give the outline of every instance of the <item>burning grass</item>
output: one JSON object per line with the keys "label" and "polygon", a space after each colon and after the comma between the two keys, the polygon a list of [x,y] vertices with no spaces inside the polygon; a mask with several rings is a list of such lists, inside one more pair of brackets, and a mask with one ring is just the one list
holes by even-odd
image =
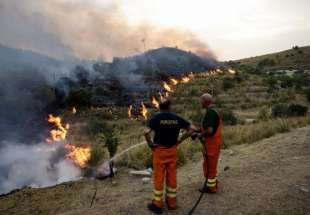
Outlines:
{"label": "burning grass", "polygon": [[[215,72],[211,75],[208,73],[203,73],[196,75],[193,74],[165,82],[173,93],[170,93],[173,103],[173,111],[194,122],[199,122],[204,114],[199,103],[199,98],[201,94],[206,92],[213,93],[215,98],[215,102],[220,109],[227,110],[233,110],[237,118],[237,125],[233,126],[224,126],[223,136],[225,148],[237,144],[250,143],[273,135],[277,133],[289,131],[291,129],[304,126],[309,124],[309,116],[301,118],[275,119],[266,118],[262,119],[258,119],[258,114],[261,108],[267,108],[272,106],[274,96],[266,94],[267,89],[261,76],[255,75],[248,75],[231,70],[227,73],[219,71]],[[113,127],[120,142],[118,149],[119,152],[124,150],[133,145],[143,141],[143,130],[147,118],[158,111],[158,106],[161,98],[165,98],[167,92],[163,87],[163,91],[153,95],[150,100],[139,104],[138,107],[120,108],[116,111],[119,115],[118,120],[101,119],[101,114],[96,110],[88,111],[86,116],[79,112],[78,116],[83,116],[82,121],[85,117],[98,120],[108,124]],[[132,150],[127,154],[121,156],[115,164],[119,165],[139,169],[147,167],[151,165],[151,151],[145,146]],[[184,164],[189,159],[195,159],[196,155],[200,150],[200,144],[189,140],[180,146],[180,157],[182,157],[180,165]],[[234,87],[226,91],[223,88],[223,81],[227,76],[234,83]],[[90,137],[92,147],[100,147],[100,143],[93,133]],[[242,124],[247,118],[253,118],[258,123],[252,124]],[[102,159],[108,159],[106,151],[104,148],[104,154]],[[133,117],[130,119],[125,119],[129,112]],[[288,99],[299,99],[300,96],[288,97]],[[247,107],[243,108],[243,104],[247,104]],[[257,102],[259,103],[255,105],[251,105]],[[138,117],[135,116],[138,111]],[[281,91],[280,94],[285,91]]]}

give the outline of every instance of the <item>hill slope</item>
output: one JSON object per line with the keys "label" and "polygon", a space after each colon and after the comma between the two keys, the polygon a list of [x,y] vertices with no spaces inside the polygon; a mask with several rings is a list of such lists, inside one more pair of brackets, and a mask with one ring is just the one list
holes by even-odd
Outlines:
{"label": "hill slope", "polygon": [[235,61],[241,64],[245,64],[256,65],[261,61],[264,59],[269,59],[274,60],[275,64],[274,66],[279,67],[291,67],[306,66],[310,67],[310,46],[305,46],[303,47],[294,47],[291,49],[275,53],[268,54],[260,56],[252,57],[239,60]]}

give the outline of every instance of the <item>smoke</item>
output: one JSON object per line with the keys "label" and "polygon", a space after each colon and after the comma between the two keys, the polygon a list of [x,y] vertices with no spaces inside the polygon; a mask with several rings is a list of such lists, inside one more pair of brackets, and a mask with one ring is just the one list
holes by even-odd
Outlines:
{"label": "smoke", "polygon": [[[137,97],[142,100],[148,96],[147,92],[160,89],[159,83],[163,76],[180,76],[191,71],[204,71],[214,67],[216,63],[206,44],[197,39],[195,35],[187,31],[178,29],[165,29],[145,23],[138,26],[130,26],[119,5],[113,4],[102,6],[95,5],[83,0],[51,0],[47,1],[39,0],[0,0],[0,120],[0,193],[4,193],[16,188],[24,186],[42,187],[80,178],[80,171],[64,158],[65,154],[58,154],[59,150],[40,142],[45,138],[46,120],[47,114],[56,111],[56,106],[63,102],[65,96],[70,93],[71,85],[91,93],[91,105],[122,105],[126,102],[138,101]],[[1,44],[22,49],[32,50],[33,52],[14,49],[1,46]],[[181,48],[192,52],[183,51],[173,48],[156,49],[164,46]],[[77,68],[70,74],[76,61],[84,65]],[[100,59],[96,64],[88,59]],[[206,58],[201,58],[191,53],[196,53]],[[51,57],[44,56],[35,53],[40,53]],[[113,58],[115,56],[128,58]],[[49,57],[59,58],[57,60]],[[148,49],[155,49],[147,52]]]}
{"label": "smoke", "polygon": [[44,143],[33,145],[15,144],[10,142],[5,144],[5,147],[0,148],[0,168],[1,172],[0,179],[0,193],[6,193],[14,189],[26,186],[35,187],[45,187],[72,180],[77,180],[81,175],[80,170],[76,167],[70,161],[66,160],[61,156],[62,146],[55,147],[55,145],[48,145]]}
{"label": "smoke", "polygon": [[89,3],[89,1],[79,1],[57,0],[44,1],[36,0],[12,0],[0,2],[0,25],[1,29],[0,42],[16,47],[30,49],[51,56],[61,58],[69,58],[73,56],[80,58],[111,60],[115,56],[122,57],[140,53],[148,49],[158,48],[163,46],[176,47],[186,50],[190,50],[202,56],[210,56],[211,54],[207,45],[201,41],[192,33],[185,30],[172,28],[166,29],[146,23],[135,26],[129,25],[126,17],[123,13],[119,5],[115,3],[103,6]]}

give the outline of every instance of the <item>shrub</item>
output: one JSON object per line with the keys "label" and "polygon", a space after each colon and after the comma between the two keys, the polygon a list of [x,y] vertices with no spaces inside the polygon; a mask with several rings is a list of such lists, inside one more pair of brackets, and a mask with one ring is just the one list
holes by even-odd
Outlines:
{"label": "shrub", "polygon": [[244,77],[238,72],[234,77],[233,79],[239,83],[243,81],[244,79]]}
{"label": "shrub", "polygon": [[224,101],[219,98],[215,98],[214,103],[218,108],[220,108],[224,107],[225,104]]}
{"label": "shrub", "polygon": [[288,105],[286,104],[277,104],[273,106],[272,109],[272,116],[275,117],[286,117],[288,114],[287,115],[288,111]]}
{"label": "shrub", "polygon": [[194,97],[195,96],[199,96],[199,93],[197,89],[192,88],[189,92],[189,96]]}
{"label": "shrub", "polygon": [[276,64],[275,60],[267,58],[266,58],[262,59],[262,60],[258,62],[257,67],[259,68],[263,68],[269,66],[274,66]]}
{"label": "shrub", "polygon": [[223,123],[227,125],[236,125],[237,123],[237,119],[233,112],[230,110],[223,110],[221,113]]}
{"label": "shrub", "polygon": [[234,86],[234,81],[233,79],[229,77],[226,77],[224,78],[223,79],[222,85],[223,89],[224,90],[226,91],[233,88]]}
{"label": "shrub", "polygon": [[289,104],[288,111],[288,116],[304,116],[306,115],[308,111],[308,107],[302,105],[296,104],[291,104],[290,106]]}
{"label": "shrub", "polygon": [[78,89],[72,89],[69,94],[67,98],[66,99],[66,104],[70,106],[77,106],[82,107],[89,106],[91,103],[91,93],[89,90],[82,88]]}
{"label": "shrub", "polygon": [[259,111],[257,118],[258,116],[258,119],[263,120],[268,120],[270,116],[270,114],[268,108],[265,107],[263,108]]}
{"label": "shrub", "polygon": [[267,84],[268,88],[268,91],[272,91],[277,88],[276,87],[276,86],[278,82],[276,78],[272,76],[271,76],[267,78],[263,81]]}
{"label": "shrub", "polygon": [[88,163],[92,166],[95,166],[104,158],[105,152],[102,147],[99,146],[99,145],[95,145],[97,146],[92,147],[91,152],[91,157]]}
{"label": "shrub", "polygon": [[93,119],[88,122],[88,124],[87,129],[89,134],[95,136],[96,136],[101,133],[105,134],[113,132],[113,129],[109,126],[103,121],[97,119]]}
{"label": "shrub", "polygon": [[180,146],[178,149],[178,160],[177,162],[178,166],[182,166],[186,164],[186,157],[184,152],[182,148]]}
{"label": "shrub", "polygon": [[283,88],[288,88],[293,87],[294,83],[294,79],[290,77],[286,76],[281,79],[281,84],[279,85]]}
{"label": "shrub", "polygon": [[119,142],[118,138],[113,135],[114,134],[109,134],[111,135],[106,135],[105,145],[107,148],[109,152],[110,158],[111,158],[116,154],[117,150],[117,149]]}
{"label": "shrub", "polygon": [[310,102],[310,88],[307,88],[304,92],[305,95],[308,101]]}
{"label": "shrub", "polygon": [[291,105],[283,104],[277,104],[272,107],[272,116],[275,117],[285,117],[300,116],[304,116],[306,115],[308,111],[308,107],[302,105],[296,104],[289,104]]}
{"label": "shrub", "polygon": [[119,143],[119,141],[114,132],[115,131],[108,129],[104,130],[101,134],[98,135],[101,141],[102,142],[103,142],[105,147],[107,147],[109,154],[110,158],[111,158],[116,154]]}

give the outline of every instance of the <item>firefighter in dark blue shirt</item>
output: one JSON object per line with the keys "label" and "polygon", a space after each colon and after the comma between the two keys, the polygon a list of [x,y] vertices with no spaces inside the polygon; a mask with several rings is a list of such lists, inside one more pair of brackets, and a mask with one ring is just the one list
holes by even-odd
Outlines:
{"label": "firefighter in dark blue shirt", "polygon": [[[153,179],[154,187],[152,203],[148,205],[148,208],[155,213],[162,213],[163,204],[164,182],[165,179],[166,183],[166,202],[169,210],[173,210],[177,209],[176,195],[177,193],[177,182],[176,178],[177,172],[177,145],[179,144],[191,135],[193,130],[194,130],[190,123],[176,114],[170,112],[170,108],[171,104],[170,100],[165,100],[160,103],[160,112],[151,118],[144,133],[149,146],[152,148],[153,154]],[[187,130],[180,138],[179,136],[181,128]],[[152,140],[151,135],[152,130],[154,133],[154,137]]]}

